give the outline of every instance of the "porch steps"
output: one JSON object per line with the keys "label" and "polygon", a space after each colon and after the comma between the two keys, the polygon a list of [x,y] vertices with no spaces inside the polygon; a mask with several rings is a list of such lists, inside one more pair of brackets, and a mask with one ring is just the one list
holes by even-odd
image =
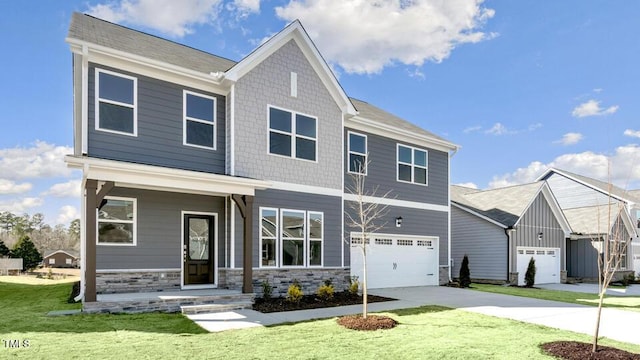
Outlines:
{"label": "porch steps", "polygon": [[160,312],[192,314],[218,312],[244,308],[251,308],[255,297],[254,293],[247,294],[226,290],[206,290],[202,291],[161,292],[141,294],[112,294],[99,296],[98,301],[83,304],[83,313],[133,313]]}
{"label": "porch steps", "polygon": [[247,309],[252,307],[254,301],[240,301],[229,303],[215,304],[190,305],[180,306],[182,314],[186,315],[190,315],[212,313],[216,313],[229,311],[243,309]]}

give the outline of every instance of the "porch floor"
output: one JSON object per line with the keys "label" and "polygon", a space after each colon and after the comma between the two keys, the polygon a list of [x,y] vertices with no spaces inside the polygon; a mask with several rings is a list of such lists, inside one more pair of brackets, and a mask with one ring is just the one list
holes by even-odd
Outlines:
{"label": "porch floor", "polygon": [[119,313],[172,312],[195,313],[225,311],[232,309],[251,308],[255,295],[254,293],[245,294],[238,290],[218,289],[201,289],[197,290],[170,291],[135,293],[97,294],[97,302],[83,302],[83,313]]}

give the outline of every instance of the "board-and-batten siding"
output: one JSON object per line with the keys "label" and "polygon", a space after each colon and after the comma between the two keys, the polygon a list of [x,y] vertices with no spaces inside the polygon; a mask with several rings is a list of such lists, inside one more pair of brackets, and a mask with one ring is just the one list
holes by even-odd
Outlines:
{"label": "board-and-batten siding", "polygon": [[595,248],[591,239],[585,238],[586,239],[567,240],[567,277],[592,278],[598,278],[598,265],[597,265],[599,253],[597,249]]}
{"label": "board-and-batten siding", "polygon": [[555,173],[547,178],[547,182],[562,209],[567,209],[599,205],[605,205],[609,203],[609,197],[602,193],[566,177]]}
{"label": "board-and-batten siding", "polygon": [[[292,192],[280,190],[260,190],[255,193],[253,213],[254,218],[253,229],[254,234],[253,247],[253,267],[260,267],[260,223],[260,207],[306,211],[322,212],[324,215],[323,234],[324,267],[340,267],[342,252],[341,248],[343,241],[341,231],[341,220],[342,214],[341,197],[321,195],[298,192]],[[235,247],[236,251],[236,267],[240,267],[241,262],[238,253],[242,254],[242,232],[236,231]],[[242,218],[236,214],[236,222],[242,224]]]}
{"label": "board-and-batten siding", "polygon": [[136,224],[137,246],[125,246],[97,245],[96,250],[97,270],[120,269],[181,269],[183,236],[181,232],[182,216],[181,211],[189,211],[217,213],[218,225],[217,233],[218,237],[217,259],[219,268],[224,266],[225,242],[225,198],[134,189],[114,188],[107,196],[137,198],[137,215]]}
{"label": "board-and-batten siding", "polygon": [[[388,206],[386,209],[386,214],[375,223],[384,227],[376,233],[422,236],[433,236],[439,238],[439,265],[444,266],[448,265],[448,213],[446,212],[415,209],[395,206]],[[350,239],[350,232],[359,232],[359,229],[350,227],[347,218],[345,214],[345,239]],[[350,266],[350,248],[348,244],[345,248],[345,266]],[[345,212],[353,213],[353,210],[349,208],[349,204],[354,202],[345,201]],[[397,217],[403,217],[402,224],[399,228],[395,225]]]}
{"label": "board-and-batten siding", "polygon": [[468,255],[472,279],[501,280],[507,281],[507,258],[508,246],[507,237],[503,228],[489,222],[456,207],[451,206],[451,242],[453,263],[452,276],[458,277],[462,260],[465,254]]}
{"label": "board-and-batten siding", "polygon": [[[88,155],[92,157],[189,170],[221,174],[225,174],[226,130],[225,118],[226,114],[225,97],[217,94],[205,92],[152,78],[91,63],[89,70],[88,123]],[[95,67],[138,78],[137,79],[137,116],[138,132],[137,137],[96,130],[95,125]],[[216,98],[216,150],[197,148],[183,144],[183,89]]]}
{"label": "board-and-batten siding", "polygon": [[[369,163],[365,180],[365,186],[369,192],[377,186],[377,194],[381,195],[390,192],[388,197],[396,199],[448,206],[448,153],[401,142],[396,140],[360,131],[345,129],[345,162],[344,166],[345,176],[345,191],[348,191],[349,184],[353,181],[348,170],[349,163],[348,146],[348,133],[352,132],[367,136],[367,149],[369,157]],[[428,151],[428,186],[397,181],[397,144],[410,146]]]}

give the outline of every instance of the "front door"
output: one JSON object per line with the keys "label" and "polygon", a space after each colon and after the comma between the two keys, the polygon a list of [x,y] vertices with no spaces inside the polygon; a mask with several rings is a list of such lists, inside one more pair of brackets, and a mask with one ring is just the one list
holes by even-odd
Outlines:
{"label": "front door", "polygon": [[214,285],[214,235],[216,230],[215,217],[210,215],[184,214],[184,221],[183,248],[183,259],[184,263],[183,267],[184,285]]}

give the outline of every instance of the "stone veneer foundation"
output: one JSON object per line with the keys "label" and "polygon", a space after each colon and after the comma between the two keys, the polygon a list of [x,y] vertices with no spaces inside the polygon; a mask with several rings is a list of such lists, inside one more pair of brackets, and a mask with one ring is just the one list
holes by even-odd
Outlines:
{"label": "stone veneer foundation", "polygon": [[[303,269],[253,269],[253,284],[256,297],[262,297],[262,283],[267,280],[272,288],[272,296],[286,296],[287,291],[289,286],[296,280],[300,283],[302,290],[305,294],[313,294],[326,280],[330,280],[333,285],[336,292],[342,291],[347,289],[350,281],[350,272],[349,268],[318,268],[314,269],[307,268]],[[221,281],[220,286],[226,288],[232,289],[241,288],[242,284],[242,269],[220,269],[219,272]]]}
{"label": "stone veneer foundation", "polygon": [[180,290],[181,276],[181,271],[146,271],[142,272],[96,272],[96,289],[98,294],[128,293],[135,292],[175,291]]}

